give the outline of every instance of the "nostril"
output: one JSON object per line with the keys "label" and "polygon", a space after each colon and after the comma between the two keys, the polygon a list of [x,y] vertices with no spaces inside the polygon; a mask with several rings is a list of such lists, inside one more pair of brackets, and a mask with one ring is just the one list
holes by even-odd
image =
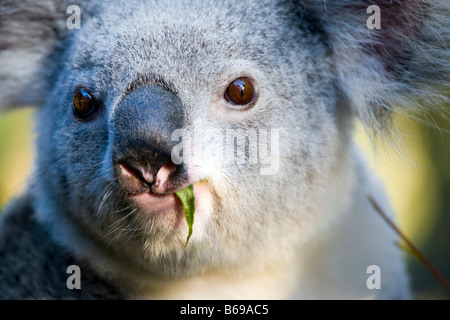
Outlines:
{"label": "nostril", "polygon": [[134,177],[145,183],[150,184],[154,183],[153,182],[153,177],[152,173],[149,172],[142,168],[136,168],[132,166],[123,163],[119,165],[122,174],[127,177]]}
{"label": "nostril", "polygon": [[137,168],[129,165],[125,163],[120,163],[116,172],[118,180],[121,185],[126,191],[130,193],[137,194],[149,191],[154,179],[151,173],[142,168]]}
{"label": "nostril", "polygon": [[178,166],[174,164],[171,160],[168,160],[159,170],[157,173],[156,177],[155,188],[157,191],[164,192],[168,189],[168,182],[171,175],[177,170]]}

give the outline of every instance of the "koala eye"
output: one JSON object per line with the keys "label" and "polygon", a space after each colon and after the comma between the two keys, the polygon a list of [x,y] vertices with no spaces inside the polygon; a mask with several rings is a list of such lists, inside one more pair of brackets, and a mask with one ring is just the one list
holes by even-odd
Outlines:
{"label": "koala eye", "polygon": [[225,99],[229,102],[235,105],[241,106],[245,106],[253,102],[256,97],[256,91],[255,86],[253,82],[250,78],[245,77],[241,77],[233,81],[228,87],[225,93]]}
{"label": "koala eye", "polygon": [[85,117],[91,114],[95,111],[96,107],[95,99],[94,98],[87,90],[83,88],[79,88],[74,92],[73,101],[73,110],[74,114],[78,116]]}

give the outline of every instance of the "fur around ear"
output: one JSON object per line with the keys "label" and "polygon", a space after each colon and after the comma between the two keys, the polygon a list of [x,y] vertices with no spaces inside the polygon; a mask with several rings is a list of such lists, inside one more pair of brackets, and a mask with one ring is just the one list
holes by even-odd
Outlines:
{"label": "fur around ear", "polygon": [[0,109],[21,105],[37,105],[41,103],[50,77],[49,72],[44,72],[44,65],[67,29],[66,20],[70,16],[66,14],[67,6],[66,1],[48,0],[35,1],[31,0],[5,0],[0,2]]}
{"label": "fur around ear", "polygon": [[[425,101],[425,105],[432,105],[438,101],[450,84],[450,0],[396,0],[386,1],[342,0],[336,1],[306,0],[301,3],[316,15],[328,37],[333,54],[335,75],[341,91],[347,99],[358,117],[373,129],[384,129],[390,114],[394,111],[424,110],[419,101]],[[370,5],[377,5],[380,9],[381,29],[369,29],[366,22],[372,16],[371,10],[367,13]]]}

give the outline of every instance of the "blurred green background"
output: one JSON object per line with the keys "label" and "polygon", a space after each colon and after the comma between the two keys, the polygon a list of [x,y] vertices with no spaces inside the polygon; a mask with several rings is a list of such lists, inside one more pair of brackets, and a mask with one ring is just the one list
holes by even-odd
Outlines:
{"label": "blurred green background", "polygon": [[[369,155],[373,167],[382,176],[393,207],[398,216],[398,224],[403,231],[439,270],[449,279],[450,275],[450,136],[450,122],[440,113],[429,114],[433,121],[427,120],[432,126],[425,124],[421,121],[403,117],[398,117],[398,124],[402,131],[403,145],[379,145],[375,154],[362,128],[359,124],[356,138]],[[26,187],[28,178],[32,173],[33,155],[32,110],[24,109],[0,114],[0,209],[4,206],[10,198],[22,192]],[[410,273],[413,294],[415,299],[450,299],[450,294],[431,274],[425,267],[411,256],[405,253]]]}

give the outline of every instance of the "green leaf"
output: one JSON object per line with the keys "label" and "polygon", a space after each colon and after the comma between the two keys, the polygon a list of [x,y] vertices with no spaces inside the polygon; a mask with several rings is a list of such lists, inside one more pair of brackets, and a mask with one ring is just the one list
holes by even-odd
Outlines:
{"label": "green leaf", "polygon": [[191,185],[176,193],[183,205],[183,209],[189,229],[189,231],[186,242],[185,247],[186,247],[190,238],[191,237],[193,228],[192,227],[194,222],[195,202],[194,192],[193,185]]}

